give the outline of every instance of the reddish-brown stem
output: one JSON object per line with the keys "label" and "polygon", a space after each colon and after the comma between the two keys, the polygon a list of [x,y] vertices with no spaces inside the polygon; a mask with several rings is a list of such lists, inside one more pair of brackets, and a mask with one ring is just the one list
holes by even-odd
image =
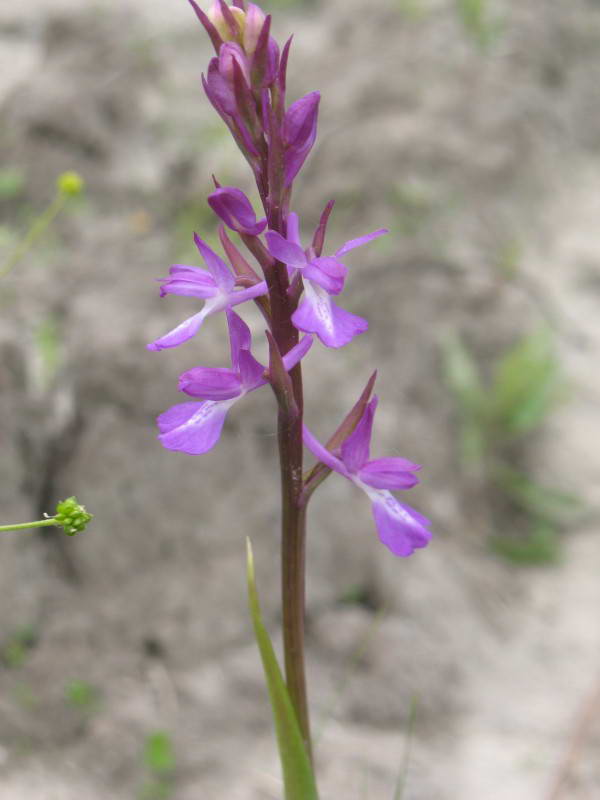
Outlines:
{"label": "reddish-brown stem", "polygon": [[[294,403],[279,402],[278,421],[278,441],[280,464],[282,508],[281,531],[283,644],[286,682],[309,758],[312,760],[312,754],[304,658],[306,506],[303,495],[303,446],[302,431],[303,397],[301,365],[297,364],[290,372]],[[273,259],[258,237],[241,234],[241,238],[262,267],[268,287],[271,319],[271,332],[280,354],[284,355],[299,341],[299,333],[290,320],[296,304],[289,292],[289,279],[286,265]],[[263,139],[268,143],[266,156],[261,159],[263,173],[257,177],[257,184],[269,223],[269,229],[287,236],[287,216],[291,189],[284,186],[283,144],[281,138],[281,108],[278,114],[271,105],[268,110],[270,134]]]}

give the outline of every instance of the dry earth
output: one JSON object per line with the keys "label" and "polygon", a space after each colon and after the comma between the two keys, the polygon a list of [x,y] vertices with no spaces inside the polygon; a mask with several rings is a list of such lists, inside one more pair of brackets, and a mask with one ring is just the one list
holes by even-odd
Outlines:
{"label": "dry earth", "polygon": [[[597,683],[600,679],[600,543],[596,525],[600,476],[597,359],[600,355],[599,161],[600,5],[590,0],[489,3],[489,16],[502,24],[485,50],[461,24],[453,0],[331,1],[278,14],[278,34],[295,31],[292,96],[319,87],[323,95],[319,143],[298,187],[296,203],[308,230],[331,195],[339,200],[330,237],[333,244],[384,224],[394,231],[387,241],[352,259],[347,305],[371,318],[371,332],[337,354],[315,348],[307,363],[308,419],[321,436],[333,429],[375,365],[380,368],[377,449],[423,462],[425,479],[414,502],[434,519],[435,542],[410,560],[399,562],[378,546],[364,499],[333,477],[315,499],[310,525],[308,625],[310,675],[323,799],[391,798],[406,755],[411,702],[417,707],[402,800],[587,800],[600,796]],[[272,404],[265,389],[236,408],[215,453],[197,460],[164,452],[154,439],[153,417],[176,401],[176,375],[198,362],[220,364],[226,352],[218,321],[179,352],[148,353],[143,345],[183,317],[185,301],[158,301],[153,282],[175,258],[188,254],[191,229],[208,232],[213,224],[203,202],[212,173],[251,189],[241,163],[197,87],[210,53],[184,2],[107,4],[84,10],[72,0],[40,0],[27,5],[0,0],[0,163],[22,169],[27,181],[17,201],[0,200],[3,244],[48,197],[56,173],[74,166],[88,181],[87,199],[3,283],[0,298],[0,504],[2,520],[21,520],[50,509],[57,499],[74,492],[97,514],[92,529],[77,540],[6,534],[2,541],[0,631],[3,650],[24,627],[33,633],[22,663],[0,665],[0,800],[128,800],[139,797],[148,778],[142,759],[144,737],[158,729],[170,733],[177,758],[172,800],[268,800],[282,795],[261,673],[245,610],[243,537],[253,536],[265,614],[277,638],[277,519]],[[489,514],[459,469],[453,402],[441,379],[439,343],[450,331],[462,330],[485,365],[517,337],[549,314],[572,394],[531,447],[530,462],[541,479],[576,490],[586,502],[587,514],[567,532],[561,564],[524,571],[498,561],[488,551]],[[53,379],[45,373],[35,332],[50,319],[59,333],[62,365]],[[76,679],[97,688],[99,703],[87,709],[65,702],[65,686]],[[517,279],[506,279],[497,264],[517,244]],[[360,591],[362,604],[341,604],[343,595]],[[567,765],[563,787],[555,790],[562,763]]]}

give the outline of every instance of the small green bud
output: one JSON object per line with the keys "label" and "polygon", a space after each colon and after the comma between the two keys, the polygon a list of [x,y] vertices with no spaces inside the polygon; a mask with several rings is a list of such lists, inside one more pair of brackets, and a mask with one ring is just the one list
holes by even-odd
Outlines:
{"label": "small green bud", "polygon": [[84,190],[84,180],[76,171],[66,171],[58,176],[56,183],[59,192],[64,195],[71,197],[79,195]]}
{"label": "small green bud", "polygon": [[83,531],[93,516],[87,512],[84,506],[79,504],[76,498],[73,496],[58,503],[56,509],[56,513],[53,519],[56,525],[62,527],[64,531],[67,535],[74,535],[79,532]]}

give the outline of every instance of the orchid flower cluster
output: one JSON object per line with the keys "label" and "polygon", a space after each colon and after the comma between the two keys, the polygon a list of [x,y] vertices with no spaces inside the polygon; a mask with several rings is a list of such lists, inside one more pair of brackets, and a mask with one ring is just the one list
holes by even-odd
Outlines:
{"label": "orchid flower cluster", "polygon": [[[218,442],[228,411],[248,393],[270,384],[277,402],[277,425],[282,494],[281,532],[282,570],[282,626],[286,689],[307,757],[312,757],[304,661],[305,533],[306,508],[313,491],[333,471],[343,476],[367,494],[380,539],[397,556],[408,556],[428,543],[431,536],[428,519],[393,495],[416,485],[418,465],[399,457],[370,459],[369,449],[378,397],[371,397],[375,375],[370,376],[363,393],[324,446],[303,423],[302,361],[317,339],[327,348],[340,349],[368,329],[368,322],[337,304],[349,274],[345,255],[389,232],[384,228],[348,240],[331,255],[323,254],[332,201],[325,206],[309,244],[301,242],[299,215],[291,209],[292,187],[316,140],[320,95],[315,90],[288,105],[286,95],[286,77],[292,37],[280,48],[271,34],[271,17],[247,0],[213,0],[208,12],[188,0],[216,50],[201,80],[205,93],[230,132],[252,170],[262,209],[258,213],[240,187],[222,186],[216,178],[208,202],[219,221],[220,255],[196,234],[194,240],[204,266],[172,265],[168,277],[159,279],[161,296],[172,294],[197,298],[204,302],[197,312],[147,346],[153,352],[179,346],[196,335],[209,317],[223,312],[227,320],[231,358],[230,367],[195,366],[180,375],[179,389],[191,399],[170,408],[158,417],[159,439],[165,448],[193,455],[205,454]],[[264,318],[269,351],[269,364],[261,364],[253,355],[250,329],[236,311],[252,300]],[[304,446],[318,461],[306,474],[303,470]],[[305,799],[303,792],[285,795]]]}
{"label": "orchid flower cluster", "polygon": [[[289,378],[260,364],[252,355],[250,329],[232,309],[252,299],[259,305],[270,331],[272,348],[280,349],[276,357],[287,377],[308,351],[315,336],[328,348],[340,348],[368,329],[368,321],[338,306],[332,298],[341,294],[349,271],[342,258],[352,250],[388,233],[383,229],[349,240],[328,257],[322,254],[332,202],[326,206],[308,248],[301,245],[299,216],[289,209],[293,182],[315,143],[320,94],[313,91],[286,107],[286,76],[291,37],[281,51],[270,33],[271,18],[253,3],[214,1],[207,14],[189,0],[217,50],[202,81],[206,95],[231,132],[252,169],[266,216],[259,220],[249,198],[237,187],[216,185],[207,201],[221,222],[218,233],[229,265],[197,235],[193,237],[206,268],[178,264],[171,267],[167,278],[161,279],[160,293],[190,296],[205,301],[202,309],[147,347],[156,351],[180,345],[196,335],[207,317],[225,311],[230,334],[231,368],[194,367],[181,375],[178,389],[196,400],[174,406],[158,417],[159,439],[166,448],[196,455],[209,451],[218,441],[226,415],[234,403],[248,393],[270,382],[278,395]],[[362,417],[336,454],[329,452],[304,425],[303,442],[323,464],[352,481],[368,495],[381,540],[397,555],[407,556],[430,539],[427,519],[392,496],[390,490],[407,490],[419,482],[413,473],[420,467],[399,457],[367,461],[376,402],[374,398],[364,409]],[[262,278],[230,238],[226,230],[236,232],[263,272]],[[306,334],[298,342],[298,331]]]}

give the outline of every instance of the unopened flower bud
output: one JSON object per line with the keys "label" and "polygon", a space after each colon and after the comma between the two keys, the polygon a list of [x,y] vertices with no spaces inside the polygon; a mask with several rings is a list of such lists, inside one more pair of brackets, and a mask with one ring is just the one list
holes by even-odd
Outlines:
{"label": "unopened flower bud", "polygon": [[256,5],[252,3],[248,3],[245,18],[245,25],[243,31],[243,37],[242,41],[245,51],[248,55],[252,55],[255,51],[258,40],[266,18],[265,13]]}
{"label": "unopened flower bud", "polygon": [[74,495],[58,503],[56,509],[56,513],[53,520],[56,525],[63,528],[64,532],[68,535],[74,535],[79,532],[83,531],[93,516],[87,512],[84,506],[79,503]]}
{"label": "unopened flower bud", "polygon": [[255,236],[259,235],[266,226],[266,219],[257,221],[255,213],[249,200],[241,190],[235,187],[220,187],[208,197],[209,204],[217,216],[231,229],[237,232]]}
{"label": "unopened flower bud", "polygon": [[58,191],[62,194],[70,197],[79,195],[83,190],[84,186],[84,182],[81,176],[76,171],[66,171],[58,176],[56,183]]}
{"label": "unopened flower bud", "polygon": [[245,79],[248,86],[250,85],[250,76],[248,62],[246,57],[240,45],[233,42],[227,42],[221,46],[219,53],[219,72],[223,78],[232,84],[234,80],[234,62],[237,62]]}
{"label": "unopened flower bud", "polygon": [[316,139],[317,120],[320,97],[319,92],[311,92],[293,103],[286,111],[283,127],[283,134],[285,150],[285,178],[287,187],[291,184],[307,157]]}
{"label": "unopened flower bud", "polygon": [[227,6],[236,23],[238,29],[235,36],[223,13],[219,0],[213,0],[213,3],[207,14],[209,19],[218,31],[224,41],[241,41],[245,28],[245,19],[246,15],[243,10],[235,6]]}

